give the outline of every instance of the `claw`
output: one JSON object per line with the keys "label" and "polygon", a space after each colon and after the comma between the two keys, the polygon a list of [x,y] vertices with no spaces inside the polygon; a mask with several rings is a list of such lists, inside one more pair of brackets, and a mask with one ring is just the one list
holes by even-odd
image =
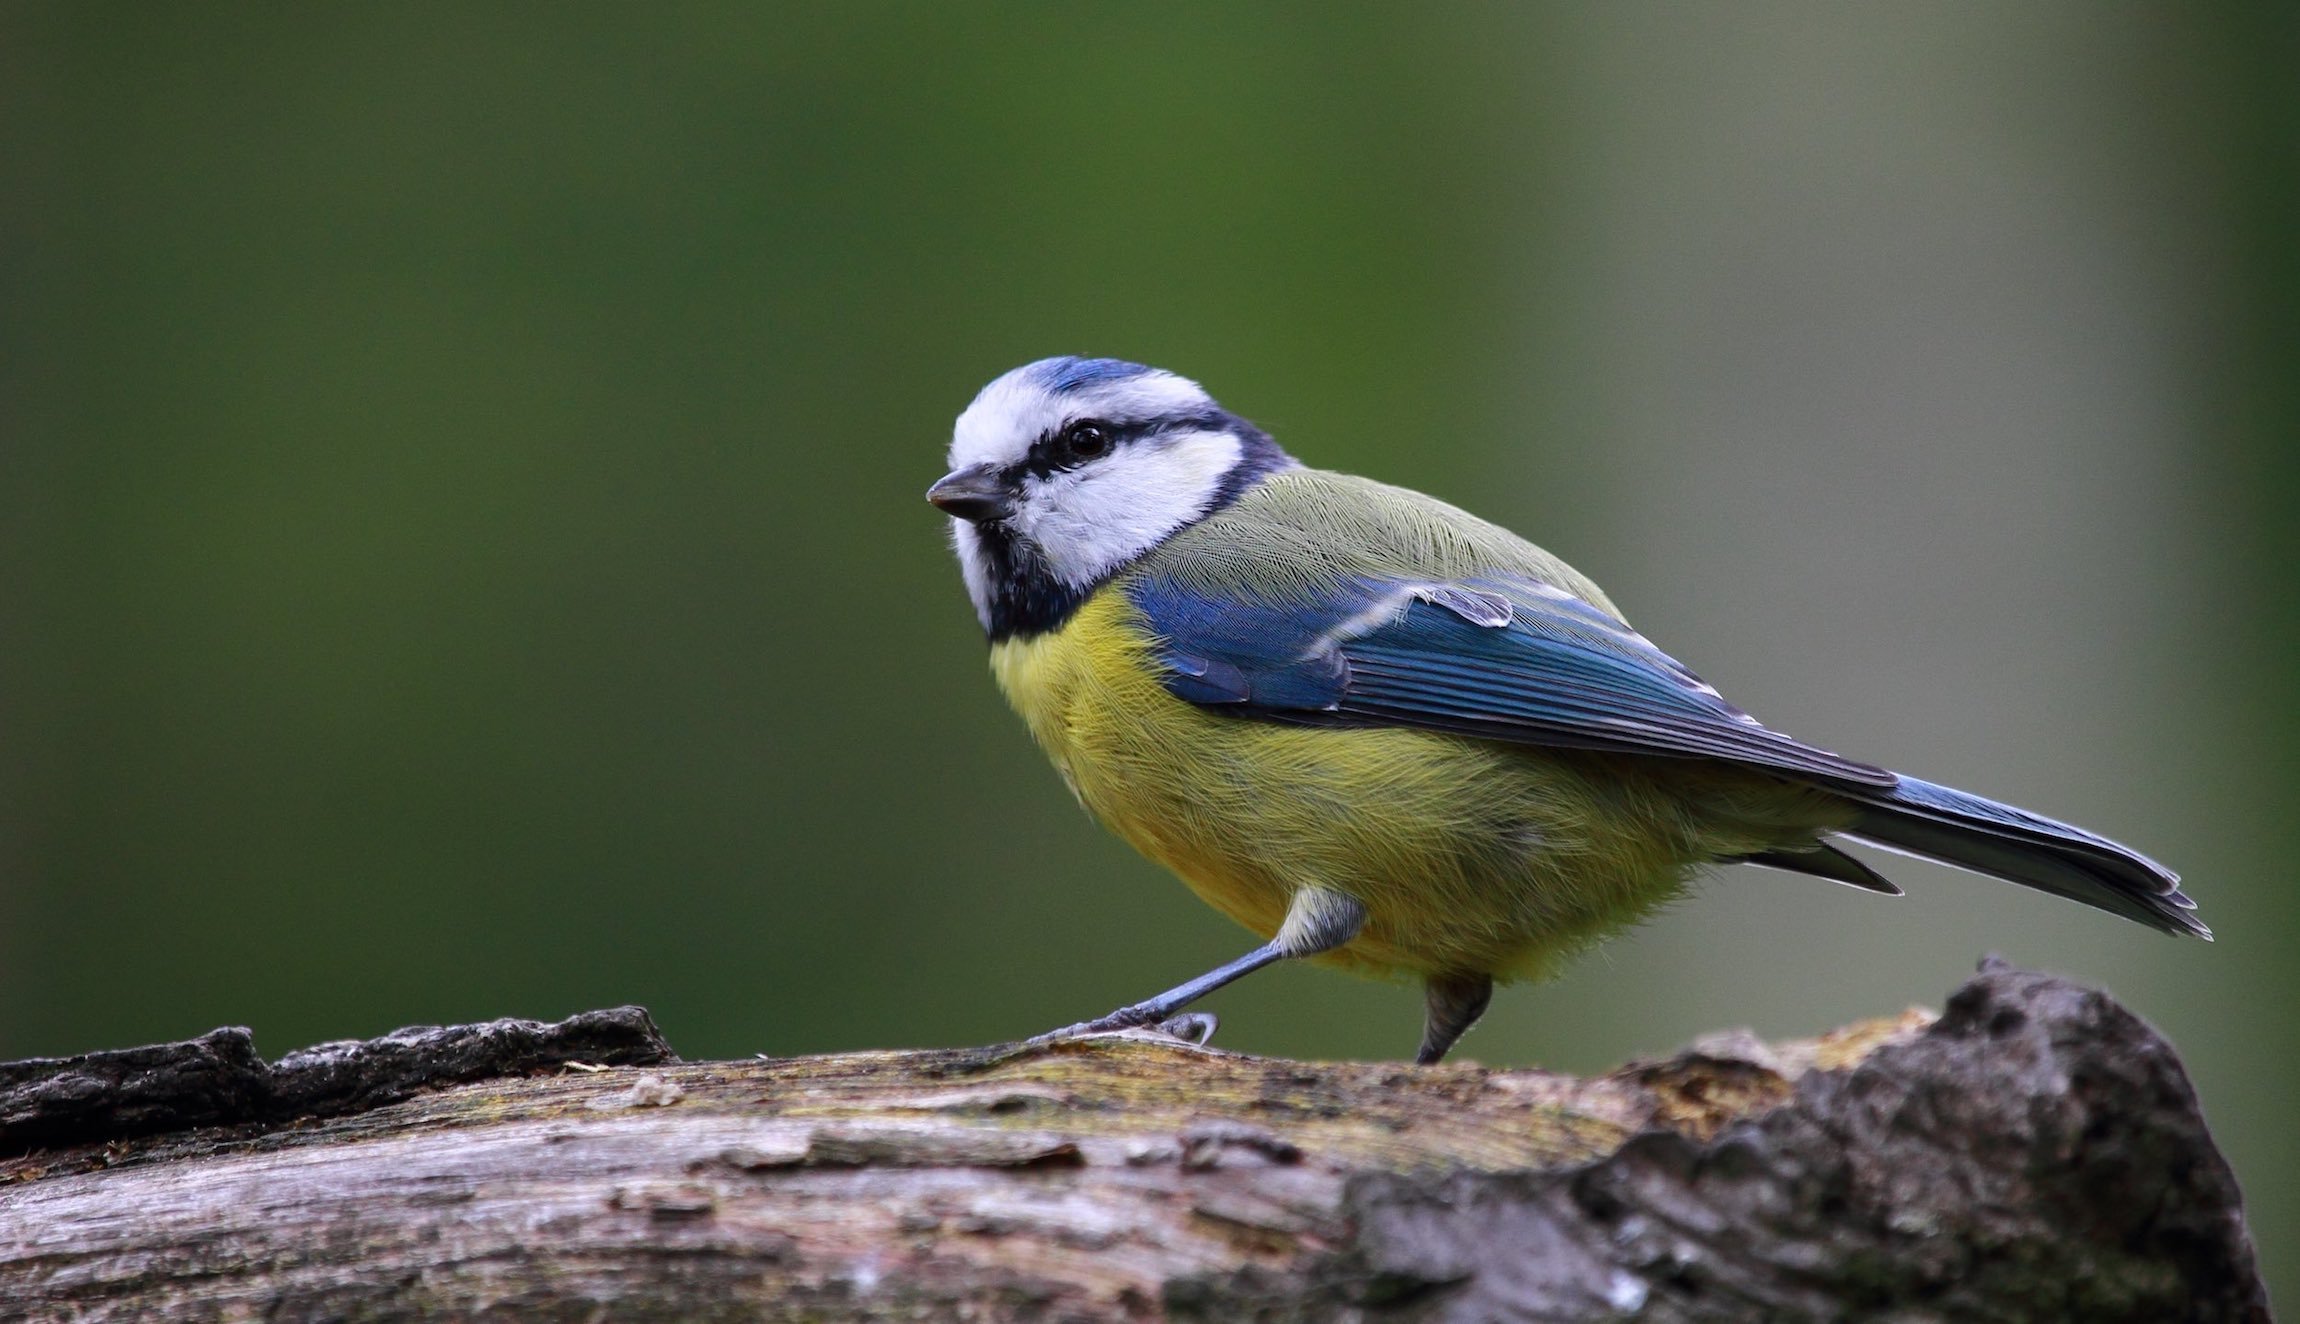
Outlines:
{"label": "claw", "polygon": [[1207,1046],[1219,1026],[1219,1016],[1209,1012],[1192,1012],[1173,1016],[1153,1027],[1162,1033],[1200,1047]]}

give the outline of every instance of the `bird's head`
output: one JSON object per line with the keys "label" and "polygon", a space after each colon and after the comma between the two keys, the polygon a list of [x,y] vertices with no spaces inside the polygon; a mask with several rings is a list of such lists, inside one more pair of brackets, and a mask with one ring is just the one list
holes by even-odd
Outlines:
{"label": "bird's head", "polygon": [[1053,629],[1099,584],[1176,532],[1231,502],[1265,475],[1296,464],[1258,428],[1221,408],[1198,384],[1166,371],[1111,359],[1058,357],[1016,368],[989,383],[957,419],[949,454],[952,471],[928,490],[927,499],[952,517],[953,536],[970,596],[987,632],[995,639]]}

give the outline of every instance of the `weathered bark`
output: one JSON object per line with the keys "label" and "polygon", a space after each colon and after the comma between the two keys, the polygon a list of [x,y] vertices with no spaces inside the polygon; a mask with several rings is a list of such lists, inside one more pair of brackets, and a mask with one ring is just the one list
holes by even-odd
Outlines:
{"label": "weathered bark", "polygon": [[1025,1050],[885,1052],[759,1062],[675,1064],[638,1011],[594,1014],[553,1028],[512,1021],[314,1050],[265,1068],[231,1031],[186,1044],[1,1070],[0,1231],[0,1316],[92,1320],[1011,1318],[2208,1321],[2268,1318],[2235,1187],[2171,1046],[2102,993],[1994,964],[1954,994],[1938,1020],[1917,1013],[1782,1047],[1729,1035],[1672,1059],[1581,1081],[1540,1071],[1257,1060],[1135,1033]]}

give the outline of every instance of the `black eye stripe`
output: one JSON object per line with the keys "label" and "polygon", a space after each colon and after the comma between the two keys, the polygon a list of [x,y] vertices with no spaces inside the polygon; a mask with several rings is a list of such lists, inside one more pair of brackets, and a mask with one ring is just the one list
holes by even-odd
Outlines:
{"label": "black eye stripe", "polygon": [[1081,419],[1072,421],[1037,439],[1020,467],[1022,471],[1042,479],[1107,455],[1130,441],[1161,429],[1161,425],[1122,425],[1096,419]]}
{"label": "black eye stripe", "polygon": [[[1074,419],[1045,434],[1032,444],[1025,458],[1009,471],[1018,478],[1025,474],[1043,479],[1112,453],[1142,440],[1173,432],[1204,431],[1234,431],[1240,421],[1217,411],[1207,413],[1170,416],[1150,421],[1126,423],[1097,418]],[[1100,449],[1082,454],[1069,440],[1074,432],[1083,426],[1097,430],[1104,441]]]}

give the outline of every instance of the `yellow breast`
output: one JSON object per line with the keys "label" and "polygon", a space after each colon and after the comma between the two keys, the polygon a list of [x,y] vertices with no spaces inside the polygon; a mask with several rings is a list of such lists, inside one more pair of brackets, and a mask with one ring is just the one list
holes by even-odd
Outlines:
{"label": "yellow breast", "polygon": [[1308,830],[1286,769],[1284,729],[1208,713],[1167,693],[1150,650],[1150,636],[1121,593],[1106,590],[1093,598],[1058,632],[994,646],[991,663],[999,683],[1076,795],[1094,815],[1137,849],[1176,872],[1207,902],[1265,938],[1277,930],[1293,892],[1311,875],[1293,846]]}
{"label": "yellow breast", "polygon": [[1336,728],[1260,721],[1189,704],[1165,691],[1148,630],[1120,590],[1104,588],[1056,632],[993,646],[996,679],[1086,808],[1140,851],[1175,871],[1206,901],[1263,937],[1275,933],[1296,890],[1311,885],[1343,891],[1366,904],[1369,919],[1359,939],[1323,960],[1376,973],[1476,971],[1504,978],[1540,976],[1566,954],[1633,922],[1679,894],[1696,864],[1810,839],[1833,812],[1822,794],[1784,796],[1776,779],[1702,762],[1506,744],[1403,728]]}
{"label": "yellow breast", "polygon": [[[1347,891],[1367,904],[1370,918],[1361,938],[1330,960],[1375,971],[1533,973],[1546,949],[1576,944],[1635,916],[1675,891],[1684,861],[1590,840],[1611,834],[1612,817],[1585,813],[1570,769],[1507,747],[1411,730],[1310,728],[1243,719],[1185,703],[1164,690],[1147,631],[1121,593],[1105,589],[1057,632],[994,646],[991,663],[998,682],[1088,810],[1143,853],[1177,872],[1205,901],[1265,938],[1275,932],[1296,889],[1311,884]],[[1544,877],[1537,863],[1554,844],[1566,859],[1623,861],[1624,868],[1582,869],[1574,878]]]}

